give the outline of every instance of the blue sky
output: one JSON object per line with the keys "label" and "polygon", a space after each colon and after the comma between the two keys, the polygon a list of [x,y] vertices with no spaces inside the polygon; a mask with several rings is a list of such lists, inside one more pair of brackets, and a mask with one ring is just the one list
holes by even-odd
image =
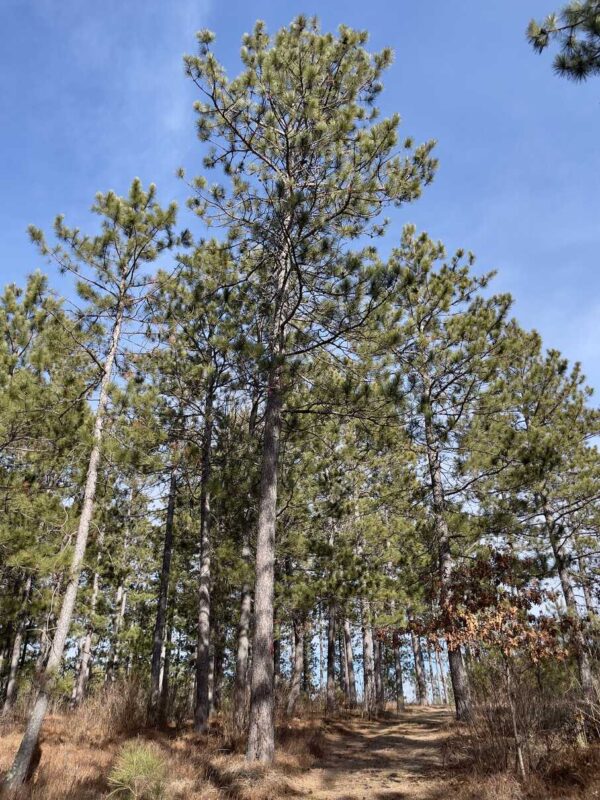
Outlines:
{"label": "blue sky", "polygon": [[185,201],[185,191],[174,172],[182,164],[192,173],[201,172],[200,147],[194,136],[193,89],[182,73],[181,56],[195,49],[194,31],[207,26],[217,33],[216,50],[232,74],[237,70],[240,35],[262,17],[273,30],[301,12],[318,13],[326,29],[344,23],[369,30],[374,50],[388,44],[395,50],[395,63],[386,76],[381,106],[385,112],[400,111],[404,134],[438,141],[439,173],[420,201],[396,213],[383,250],[395,245],[404,222],[412,222],[454,249],[460,246],[475,251],[480,269],[498,269],[495,287],[516,296],[515,314],[524,325],[540,330],[547,346],[560,348],[571,360],[581,360],[592,385],[600,388],[600,270],[600,191],[600,79],[579,86],[553,76],[550,55],[536,56],[526,43],[523,32],[530,17],[541,17],[561,3],[556,0],[360,0],[322,3],[276,0],[86,0],[0,0],[0,175],[0,283],[20,281],[42,263],[25,236],[27,223],[49,228],[55,213],[64,212],[69,222],[89,226],[87,210],[97,190],[126,191],[132,176],[157,182],[161,199]]}

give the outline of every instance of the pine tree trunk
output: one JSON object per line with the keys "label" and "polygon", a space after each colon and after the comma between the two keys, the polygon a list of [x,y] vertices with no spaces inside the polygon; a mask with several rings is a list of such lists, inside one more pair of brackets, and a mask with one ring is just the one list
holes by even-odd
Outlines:
{"label": "pine tree trunk", "polygon": [[377,712],[382,713],[385,706],[385,692],[383,676],[383,647],[380,639],[376,639],[374,646],[375,676],[375,687]]}
{"label": "pine tree trunk", "polygon": [[279,687],[281,674],[281,644],[279,624],[275,621],[274,626],[273,651],[273,664],[274,686],[276,690]]}
{"label": "pine tree trunk", "polygon": [[328,607],[327,649],[327,672],[326,695],[326,712],[329,714],[335,710],[336,703],[335,670],[335,654],[336,632],[336,606],[334,602],[329,602]]}
{"label": "pine tree trunk", "polygon": [[211,711],[211,715],[218,712],[221,707],[224,680],[223,667],[225,654],[224,649],[224,644],[220,634],[216,639],[214,649],[214,653],[212,661],[213,667],[212,682]]}
{"label": "pine tree trunk", "polygon": [[376,704],[375,672],[373,638],[372,634],[370,601],[363,599],[361,604],[362,608],[363,665],[363,712],[369,716],[374,715]]}
{"label": "pine tree trunk", "polygon": [[586,556],[585,549],[576,538],[575,545],[578,558],[578,570],[579,584],[582,590],[587,614],[591,616],[597,612],[591,590],[593,583],[589,572],[586,566]]}
{"label": "pine tree trunk", "polygon": [[302,691],[308,696],[310,696],[312,691],[312,632],[307,624],[305,627],[305,631],[303,635],[303,664],[302,687]]}
{"label": "pine tree trunk", "polygon": [[345,662],[347,666],[348,680],[348,699],[350,707],[354,708],[357,703],[357,694],[352,641],[352,636],[349,618],[344,619],[343,629],[345,656]]}
{"label": "pine tree trunk", "polygon": [[[443,608],[452,602],[451,591],[451,583],[453,564],[450,543],[450,535],[445,513],[445,502],[439,451],[435,441],[431,414],[426,411],[424,421],[427,455],[431,483],[433,512],[439,555],[440,595],[440,604]],[[468,719],[471,710],[470,689],[467,673],[460,647],[449,643],[448,648],[449,666],[455,704],[457,719],[462,721]]]}
{"label": "pine tree trunk", "polygon": [[255,619],[252,653],[250,720],[247,754],[247,760],[270,763],[274,758],[273,693],[273,617],[275,544],[277,501],[277,471],[280,441],[282,400],[280,366],[274,366],[271,371],[266,405],[256,558]]}
{"label": "pine tree trunk", "polygon": [[[249,583],[244,582],[241,593],[240,613],[237,636],[236,666],[234,696],[234,707],[235,723],[238,730],[243,730],[247,724],[248,701],[247,681],[248,677],[249,645],[249,637],[252,608],[252,598],[251,587]],[[250,559],[250,549],[246,540],[242,553],[245,563]]]}
{"label": "pine tree trunk", "polygon": [[165,640],[165,647],[162,674],[160,684],[160,695],[158,713],[158,721],[160,725],[165,725],[168,720],[170,689],[170,673],[171,657],[172,635],[173,631],[171,618]]}
{"label": "pine tree trunk", "polygon": [[22,648],[24,643],[24,637],[27,621],[27,606],[31,592],[32,584],[32,578],[28,575],[23,593],[23,602],[15,632],[11,653],[7,683],[3,708],[3,714],[8,714],[14,705],[17,695],[17,681]]}
{"label": "pine tree trunk", "polygon": [[199,582],[198,615],[198,637],[196,667],[196,703],[194,717],[194,728],[199,734],[207,731],[211,705],[210,688],[211,657],[210,652],[211,628],[211,553],[210,530],[210,504],[209,483],[211,471],[211,458],[213,419],[213,389],[211,385],[207,392],[203,438],[200,510],[200,542],[201,558]]}
{"label": "pine tree trunk", "polygon": [[413,652],[415,672],[415,690],[417,703],[423,706],[427,704],[427,694],[426,687],[425,670],[423,654],[420,639],[415,632],[411,630],[411,643]]}
{"label": "pine tree trunk", "polygon": [[586,698],[592,698],[594,691],[593,674],[584,636],[581,626],[581,620],[574,591],[572,579],[569,568],[569,559],[565,555],[555,528],[554,518],[548,504],[544,504],[544,512],[547,529],[566,606],[567,614],[571,619],[573,624],[571,634],[571,639],[574,647],[578,668],[580,681],[583,693]]}
{"label": "pine tree trunk", "polygon": [[304,668],[304,621],[298,617],[294,617],[293,622],[294,644],[294,651],[293,666],[291,682],[286,709],[287,716],[291,716],[294,714],[296,704],[299,698],[301,693],[303,672]]}
{"label": "pine tree trunk", "polygon": [[431,647],[429,641],[426,640],[427,661],[429,669],[429,678],[431,686],[431,696],[432,704],[434,705],[440,702],[440,697],[439,688],[434,669]]}
{"label": "pine tree trunk", "polygon": [[395,678],[396,709],[398,714],[405,710],[405,701],[402,668],[402,663],[401,638],[396,634],[394,634],[393,644],[394,652]]}
{"label": "pine tree trunk", "polygon": [[340,625],[337,636],[337,641],[340,665],[340,687],[343,693],[345,706],[349,705],[350,687],[349,675],[343,628],[344,627]]}
{"label": "pine tree trunk", "polygon": [[149,703],[149,716],[151,724],[161,723],[159,710],[161,706],[161,686],[160,682],[161,660],[161,655],[165,641],[165,633],[167,616],[171,563],[173,548],[174,519],[177,489],[176,469],[172,466],[170,478],[161,569],[157,610],[154,629],[151,662],[151,683]]}
{"label": "pine tree trunk", "polygon": [[442,693],[442,700],[444,705],[448,705],[449,701],[448,690],[445,673],[443,667],[441,655],[439,648],[436,648],[435,652],[437,665],[441,683]]}
{"label": "pine tree trunk", "polygon": [[49,702],[52,685],[61,663],[72,618],[94,507],[96,488],[109,386],[120,337],[124,308],[123,301],[120,299],[112,332],[110,346],[103,370],[93,432],[93,442],[88,465],[82,508],[70,566],[69,578],[65,591],[47,663],[39,678],[39,690],[20,745],[11,767],[5,778],[4,786],[7,791],[14,791],[24,784],[29,776],[33,758],[38,748],[39,736]]}

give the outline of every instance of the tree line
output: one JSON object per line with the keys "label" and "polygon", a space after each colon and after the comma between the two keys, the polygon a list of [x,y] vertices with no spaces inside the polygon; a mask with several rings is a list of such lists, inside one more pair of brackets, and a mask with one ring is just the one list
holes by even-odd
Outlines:
{"label": "tree line", "polygon": [[198,33],[198,53],[185,59],[186,73],[197,89],[196,116],[205,174],[215,171],[223,183],[188,176],[189,208],[202,224],[180,227],[176,204],[160,205],[155,188],[133,180],[128,195],[98,194],[93,207],[101,226],[88,235],[57,217],[52,238],[31,227],[29,235],[43,257],[72,278],[72,291],[60,298],[38,271],[22,287],[8,285],[0,299],[0,671],[4,714],[31,685],[28,723],[5,786],[18,788],[32,772],[44,717],[52,701],[78,706],[86,695],[122,679],[137,679],[147,690],[149,722],[156,725],[193,715],[196,731],[206,734],[213,711],[226,710],[247,735],[247,759],[268,762],[275,756],[274,706],[292,716],[302,700],[320,694],[329,714],[342,704],[376,714],[390,698],[402,706],[409,677],[418,702],[453,700],[459,720],[471,715],[476,667],[489,657],[503,664],[509,698],[519,663],[559,659],[586,699],[595,691],[599,458],[595,443],[600,420],[581,371],[512,318],[510,296],[493,292],[493,273],[480,272],[470,252],[447,253],[443,245],[407,225],[388,258],[382,258],[376,242],[389,236],[385,211],[414,201],[435,175],[434,144],[401,140],[399,115],[381,118],[376,104],[392,51],[368,52],[366,33],[341,26],[336,35],[322,32],[316,20],[300,17],[271,37],[261,22],[243,40],[240,75],[230,80],[212,50],[212,33]]}

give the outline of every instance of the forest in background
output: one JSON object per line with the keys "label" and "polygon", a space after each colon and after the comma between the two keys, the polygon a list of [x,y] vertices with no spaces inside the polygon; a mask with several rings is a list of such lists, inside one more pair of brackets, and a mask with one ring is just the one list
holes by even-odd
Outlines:
{"label": "forest in background", "polygon": [[[511,316],[511,296],[494,292],[494,274],[480,271],[468,250],[452,253],[409,225],[394,242],[384,212],[416,200],[436,174],[435,143],[402,139],[399,115],[381,119],[376,106],[392,51],[368,52],[366,33],[341,26],[336,35],[322,32],[314,19],[300,17],[271,37],[261,22],[243,40],[240,75],[230,80],[212,51],[212,33],[199,32],[197,55],[185,57],[185,72],[197,88],[196,116],[205,175],[189,177],[189,225],[174,204],[160,204],[156,187],[133,180],[128,195],[97,194],[89,233],[58,216],[51,236],[31,226],[31,241],[52,266],[72,278],[72,290],[61,298],[40,271],[0,296],[0,690],[3,726],[24,732],[3,788],[17,793],[45,762],[39,736],[47,714],[110,713],[116,729],[194,731],[200,749],[215,731],[251,763],[272,764],[276,754],[276,720],[358,713],[369,719],[404,710],[405,703],[453,705],[473,761],[484,772],[513,772],[522,785],[553,768],[559,755],[594,752],[600,731],[598,607],[599,419],[580,365],[571,363]],[[574,4],[578,16],[530,26],[530,42],[539,50],[563,36],[557,70],[579,80],[597,71],[593,45],[600,35],[599,3]],[[154,760],[142,747],[122,753],[120,765]],[[395,246],[387,259],[376,248],[381,237]]]}

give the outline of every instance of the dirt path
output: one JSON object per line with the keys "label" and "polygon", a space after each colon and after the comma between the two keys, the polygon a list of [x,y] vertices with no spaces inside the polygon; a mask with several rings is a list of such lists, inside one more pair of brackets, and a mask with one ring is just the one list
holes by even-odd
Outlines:
{"label": "dirt path", "polygon": [[327,730],[327,755],[295,785],[302,797],[320,800],[446,800],[451,794],[442,774],[442,749],[445,739],[450,735],[452,716],[448,710],[415,708],[407,711],[399,718],[386,720],[368,721],[357,718],[334,723]]}

